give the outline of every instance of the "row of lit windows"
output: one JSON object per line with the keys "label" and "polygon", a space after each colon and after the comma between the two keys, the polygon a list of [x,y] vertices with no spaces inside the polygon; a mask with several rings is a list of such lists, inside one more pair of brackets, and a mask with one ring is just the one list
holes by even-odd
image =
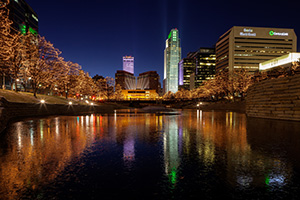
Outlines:
{"label": "row of lit windows", "polygon": [[239,37],[235,37],[235,40],[255,40],[270,41],[292,41],[292,39],[282,39],[268,38],[256,38],[258,37],[253,38],[249,38]]}
{"label": "row of lit windows", "polygon": [[273,43],[259,42],[252,42],[254,41],[246,42],[245,41],[241,42],[236,41],[235,44],[246,44],[244,43],[249,44],[256,44],[267,45],[271,45],[269,44],[274,45],[292,45],[292,43]]}
{"label": "row of lit windows", "polygon": [[211,65],[215,66],[215,63],[202,63],[201,61],[200,65],[202,65],[211,66]]}
{"label": "row of lit windows", "polygon": [[236,45],[235,48],[260,48],[275,49],[292,49],[292,47],[276,47],[262,46],[242,46]]}
{"label": "row of lit windows", "polygon": [[254,66],[234,66],[234,68],[242,68],[253,69],[257,69],[260,67]]}

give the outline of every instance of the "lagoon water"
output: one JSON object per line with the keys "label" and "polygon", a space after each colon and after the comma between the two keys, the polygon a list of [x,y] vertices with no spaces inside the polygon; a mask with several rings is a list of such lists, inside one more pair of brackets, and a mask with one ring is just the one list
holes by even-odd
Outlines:
{"label": "lagoon water", "polygon": [[299,199],[300,179],[300,122],[295,122],[248,118],[244,114],[232,112],[224,112],[193,110],[181,110],[171,113],[139,113],[134,110],[120,110],[113,114],[74,116],[64,116],[26,119],[22,121],[11,123],[0,137],[0,199],[221,199],[225,198],[236,199]]}

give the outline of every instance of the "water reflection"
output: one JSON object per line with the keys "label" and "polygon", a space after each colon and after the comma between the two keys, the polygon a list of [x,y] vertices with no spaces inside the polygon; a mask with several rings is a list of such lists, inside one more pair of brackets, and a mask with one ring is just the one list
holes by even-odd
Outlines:
{"label": "water reflection", "polygon": [[[138,181],[141,173],[147,172],[149,179],[153,179],[153,185],[147,185],[148,193],[164,194],[168,198],[168,192],[185,191],[195,195],[204,191],[212,196],[222,192],[218,188],[232,188],[223,192],[253,191],[254,198],[257,188],[267,193],[282,191],[291,192],[291,188],[297,188],[299,184],[298,179],[300,155],[299,149],[300,139],[299,133],[300,127],[299,123],[246,118],[244,114],[229,112],[205,112],[201,110],[187,110],[178,115],[148,114],[139,114],[135,112],[116,112],[111,115],[93,115],[69,117],[52,117],[41,119],[32,119],[12,124],[0,140],[0,194],[3,199],[19,199],[25,194],[31,193],[56,181],[60,177],[77,176],[78,184],[86,178],[86,174],[80,174],[81,170],[92,171],[96,168],[102,171],[113,171],[115,183],[135,180],[124,184],[137,189],[144,183]],[[107,178],[105,173],[96,172],[92,174],[97,181]],[[80,169],[76,174],[69,170],[70,166]],[[68,185],[69,178],[63,178],[58,181]],[[117,174],[122,174],[124,169],[123,178],[119,180]],[[86,162],[94,163],[86,166]],[[82,161],[83,157],[88,161]]]}
{"label": "water reflection", "polygon": [[178,117],[176,116],[170,116],[164,119],[164,136],[163,140],[164,148],[164,152],[165,172],[173,185],[177,182],[177,171],[180,164],[180,157],[179,150],[180,152],[179,146],[181,146],[182,142],[182,129],[179,129],[178,122]]}

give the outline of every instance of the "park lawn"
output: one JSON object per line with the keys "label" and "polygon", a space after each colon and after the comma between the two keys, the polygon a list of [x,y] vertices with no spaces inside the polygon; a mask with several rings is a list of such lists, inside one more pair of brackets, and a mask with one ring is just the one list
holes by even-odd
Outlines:
{"label": "park lawn", "polygon": [[0,96],[4,97],[7,101],[11,102],[24,103],[40,103],[40,102],[43,98],[45,101],[45,103],[52,104],[68,104],[70,100],[71,102],[72,100],[73,104],[77,104],[86,105],[86,103],[84,102],[73,99],[65,99],[65,97],[53,96],[49,95],[45,95],[37,94],[37,98],[36,99],[33,95],[33,93],[23,92],[17,92],[9,90],[6,90],[0,89]]}

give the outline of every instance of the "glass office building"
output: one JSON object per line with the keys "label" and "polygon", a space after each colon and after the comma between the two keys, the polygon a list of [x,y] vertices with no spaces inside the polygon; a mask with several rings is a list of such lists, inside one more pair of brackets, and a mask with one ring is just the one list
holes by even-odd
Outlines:
{"label": "glass office building", "polygon": [[166,41],[166,47],[164,51],[164,84],[163,82],[164,93],[166,93],[169,91],[173,92],[171,93],[176,93],[178,90],[178,82],[179,84],[178,75],[178,63],[180,62],[181,58],[181,51],[179,33],[177,29],[172,29]]}
{"label": "glass office building", "polygon": [[38,32],[38,17],[36,13],[35,12],[26,1],[22,0],[11,0],[9,5],[8,6],[9,11],[10,9],[10,14],[9,18],[13,21],[12,27],[14,31],[18,31],[25,35],[28,31],[32,33],[33,34],[37,34]]}
{"label": "glass office building", "polygon": [[196,52],[190,52],[187,54],[187,58],[184,58],[180,61],[179,66],[179,87],[191,90],[198,87],[204,83],[207,80],[213,79],[215,76],[215,63],[216,59],[215,48],[206,48],[202,47]]}

